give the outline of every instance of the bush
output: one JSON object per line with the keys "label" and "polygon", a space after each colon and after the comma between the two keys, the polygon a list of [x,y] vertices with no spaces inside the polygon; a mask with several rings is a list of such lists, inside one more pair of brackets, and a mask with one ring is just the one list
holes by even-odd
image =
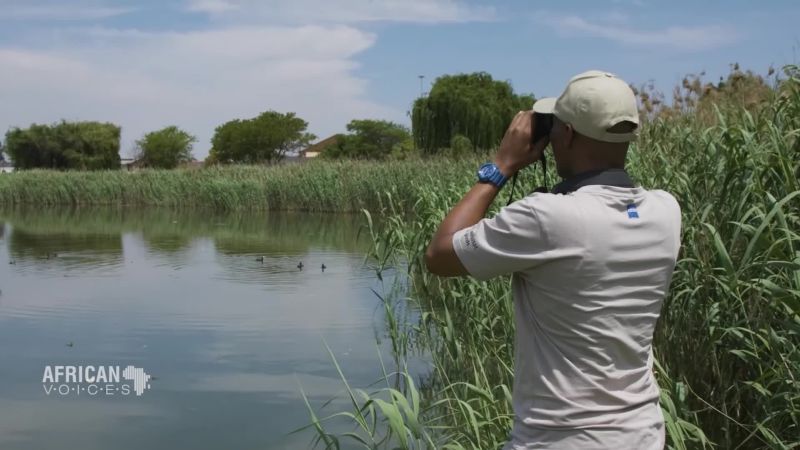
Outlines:
{"label": "bush", "polygon": [[403,159],[413,152],[413,144],[410,133],[406,127],[392,122],[380,120],[353,120],[346,126],[350,134],[339,136],[338,144],[329,148],[322,154],[329,158],[380,159],[392,158]]}
{"label": "bush", "polygon": [[216,163],[253,163],[270,162],[281,159],[286,153],[301,149],[314,139],[315,135],[305,132],[309,123],[292,113],[283,114],[273,111],[267,111],[252,119],[230,121],[216,128],[208,161]]}
{"label": "bush", "polygon": [[469,138],[460,134],[456,134],[458,135],[454,135],[450,142],[450,148],[452,156],[465,156],[474,152],[474,148]]}
{"label": "bush", "polygon": [[138,157],[142,162],[144,166],[157,168],[172,169],[182,163],[192,161],[191,151],[196,138],[188,133],[174,126],[170,126],[161,130],[148,133],[141,139],[136,142],[139,152]]}

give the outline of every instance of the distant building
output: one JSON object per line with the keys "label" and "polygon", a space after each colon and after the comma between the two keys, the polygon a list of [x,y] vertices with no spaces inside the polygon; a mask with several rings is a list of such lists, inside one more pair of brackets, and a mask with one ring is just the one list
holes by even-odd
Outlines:
{"label": "distant building", "polygon": [[312,145],[309,147],[299,152],[299,156],[302,158],[312,158],[317,157],[324,151],[328,148],[332,146],[337,145],[339,142],[340,135],[337,134],[329,137]]}
{"label": "distant building", "polygon": [[13,163],[9,161],[3,160],[4,161],[0,161],[0,173],[10,173],[14,171],[14,167]]}
{"label": "distant building", "polygon": [[141,168],[142,166],[141,160],[136,159],[132,158],[120,158],[120,165],[123,170],[132,170],[137,168]]}

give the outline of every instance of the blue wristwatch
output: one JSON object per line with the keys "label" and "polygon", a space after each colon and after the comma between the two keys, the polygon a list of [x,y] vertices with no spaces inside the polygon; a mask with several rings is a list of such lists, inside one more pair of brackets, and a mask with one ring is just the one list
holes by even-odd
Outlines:
{"label": "blue wristwatch", "polygon": [[507,177],[502,174],[496,164],[492,163],[484,163],[479,169],[477,173],[479,182],[484,183],[490,183],[501,189],[508,179]]}

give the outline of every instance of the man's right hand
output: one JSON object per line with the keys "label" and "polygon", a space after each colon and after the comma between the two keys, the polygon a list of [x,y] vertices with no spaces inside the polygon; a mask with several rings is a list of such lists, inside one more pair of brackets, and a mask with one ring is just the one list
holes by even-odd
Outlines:
{"label": "man's right hand", "polygon": [[532,145],[532,131],[533,111],[520,111],[514,118],[506,132],[494,160],[503,175],[510,178],[520,170],[540,159],[544,150],[549,143],[549,136]]}

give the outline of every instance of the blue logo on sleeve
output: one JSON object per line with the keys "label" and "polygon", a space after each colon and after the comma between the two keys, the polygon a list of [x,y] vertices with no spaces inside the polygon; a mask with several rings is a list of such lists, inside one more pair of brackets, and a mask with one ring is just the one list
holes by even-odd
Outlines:
{"label": "blue logo on sleeve", "polygon": [[629,218],[634,219],[638,219],[639,217],[638,212],[634,204],[630,204],[628,205],[627,206],[627,213]]}

